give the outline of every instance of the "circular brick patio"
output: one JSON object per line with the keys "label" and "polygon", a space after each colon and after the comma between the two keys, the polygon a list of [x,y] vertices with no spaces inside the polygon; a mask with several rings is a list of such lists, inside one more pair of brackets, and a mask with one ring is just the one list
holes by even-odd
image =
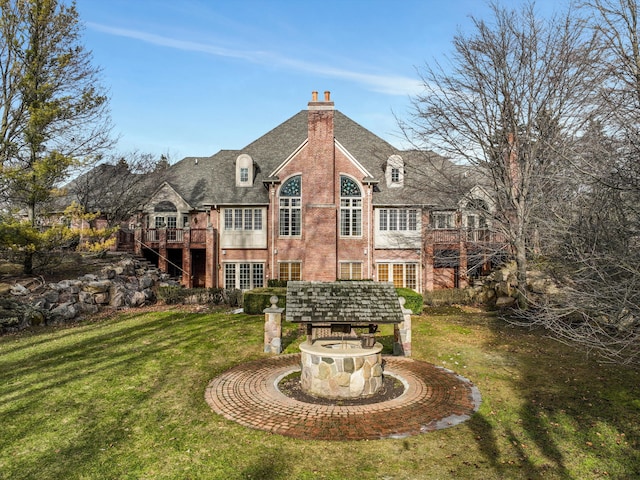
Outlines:
{"label": "circular brick patio", "polygon": [[450,371],[431,364],[402,357],[385,357],[385,374],[399,378],[405,385],[405,392],[400,396],[388,401],[366,405],[353,406],[323,405],[302,402],[286,396],[277,387],[279,381],[292,372],[300,370],[300,354],[278,356],[242,364],[232,368],[212,380],[205,391],[206,400],[215,412],[244,426],[300,439],[335,440],[356,440],[390,438],[400,438],[455,425],[467,420],[479,407],[481,399],[478,389],[468,380]]}

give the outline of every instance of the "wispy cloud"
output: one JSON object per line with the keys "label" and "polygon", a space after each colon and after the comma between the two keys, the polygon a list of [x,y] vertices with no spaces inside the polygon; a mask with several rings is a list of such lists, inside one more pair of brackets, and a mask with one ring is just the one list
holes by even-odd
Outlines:
{"label": "wispy cloud", "polygon": [[111,35],[129,38],[155,45],[185,51],[198,52],[220,57],[233,58],[253,63],[273,66],[277,65],[290,70],[350,81],[360,84],[373,91],[390,95],[414,95],[422,89],[420,83],[417,79],[401,76],[372,74],[352,71],[286,57],[267,51],[230,49],[210,44],[178,39],[141,31],[115,27],[94,23],[87,23],[89,28]]}

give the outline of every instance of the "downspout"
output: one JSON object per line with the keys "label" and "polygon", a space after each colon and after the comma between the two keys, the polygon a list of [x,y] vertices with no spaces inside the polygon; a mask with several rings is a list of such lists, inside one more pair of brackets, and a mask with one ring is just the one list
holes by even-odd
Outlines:
{"label": "downspout", "polygon": [[271,195],[270,201],[271,205],[271,242],[271,263],[270,270],[271,268],[270,277],[271,279],[275,279],[274,275],[275,269],[275,209],[275,188],[272,183],[270,187]]}
{"label": "downspout", "polygon": [[374,228],[372,221],[373,216],[372,199],[372,191],[373,187],[370,183],[367,192],[369,198],[367,207],[368,213],[368,225],[367,252],[367,278],[372,279],[371,263],[372,253],[373,240]]}

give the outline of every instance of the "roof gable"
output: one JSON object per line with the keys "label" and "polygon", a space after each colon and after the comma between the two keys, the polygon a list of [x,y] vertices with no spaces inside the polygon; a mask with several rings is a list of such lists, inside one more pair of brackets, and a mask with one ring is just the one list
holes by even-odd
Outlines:
{"label": "roof gable", "polygon": [[145,206],[144,210],[149,213],[153,212],[156,205],[169,202],[176,206],[177,211],[188,211],[192,210],[191,205],[167,182],[163,182],[161,186],[154,192]]}

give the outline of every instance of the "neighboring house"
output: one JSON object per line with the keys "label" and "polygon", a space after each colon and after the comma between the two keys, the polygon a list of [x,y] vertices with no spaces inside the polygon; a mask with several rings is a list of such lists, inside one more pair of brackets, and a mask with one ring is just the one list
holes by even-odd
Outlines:
{"label": "neighboring house", "polygon": [[[400,151],[335,109],[328,91],[321,101],[315,91],[307,110],[301,111],[241,150],[223,150],[207,158],[186,158],[168,168],[165,182],[159,186],[141,212],[136,233],[136,251],[157,262],[161,269],[181,276],[184,286],[249,289],[266,286],[268,279],[322,281],[341,279],[373,279],[420,291],[466,286],[471,276],[486,269],[505,244],[491,229],[483,213],[490,203],[482,189],[478,189],[475,203],[452,197],[443,199],[441,193],[427,187],[426,152]],[[446,168],[460,168],[430,153]]]}

